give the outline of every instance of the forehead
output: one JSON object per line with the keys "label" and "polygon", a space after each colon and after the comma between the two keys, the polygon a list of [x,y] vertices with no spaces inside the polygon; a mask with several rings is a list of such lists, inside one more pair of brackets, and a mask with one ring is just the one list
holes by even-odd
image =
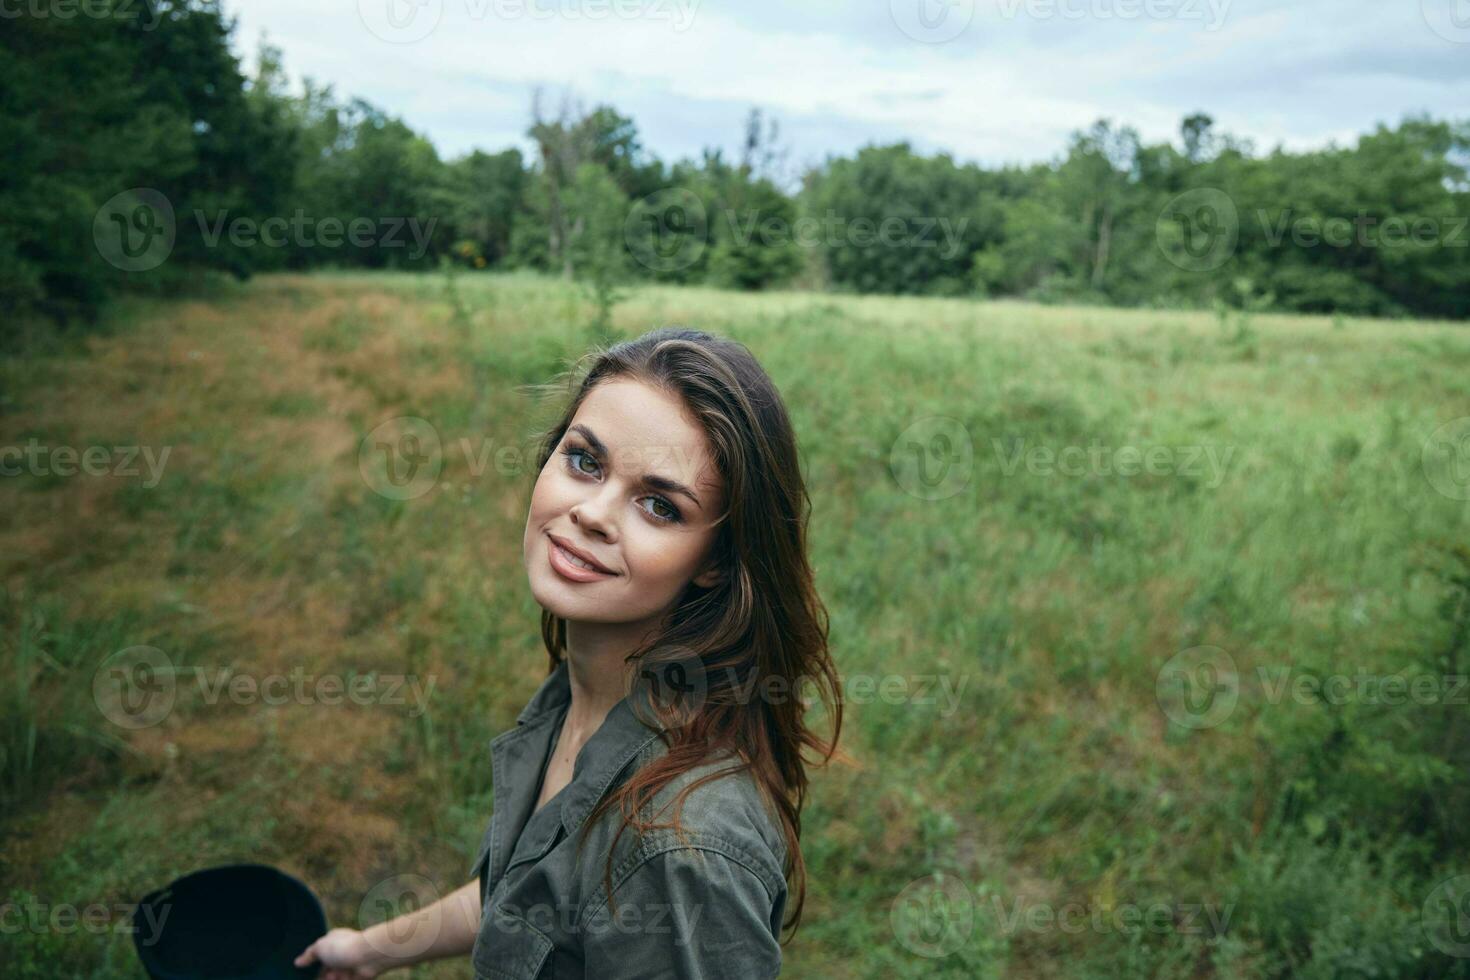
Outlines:
{"label": "forehead", "polygon": [[669,477],[701,490],[719,489],[719,478],[705,434],[676,397],[639,381],[620,379],[599,385],[586,396],[576,412],[573,423],[587,426],[613,453],[615,468],[634,476],[649,474]]}

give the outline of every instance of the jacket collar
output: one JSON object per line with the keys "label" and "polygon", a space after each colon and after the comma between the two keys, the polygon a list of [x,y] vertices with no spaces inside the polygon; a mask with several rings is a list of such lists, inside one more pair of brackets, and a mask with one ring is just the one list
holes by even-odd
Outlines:
{"label": "jacket collar", "polygon": [[[609,790],[617,777],[657,741],[663,726],[649,727],[636,716],[628,698],[624,697],[611,708],[601,725],[580,750],[574,765],[573,778],[564,791],[560,800],[562,824],[568,835],[575,833],[595,806]],[[564,658],[546,679],[517,719],[517,731],[524,726],[536,727],[538,722],[545,723],[547,715],[555,715],[570,703],[569,664]],[[549,738],[554,743],[557,732],[551,732]]]}

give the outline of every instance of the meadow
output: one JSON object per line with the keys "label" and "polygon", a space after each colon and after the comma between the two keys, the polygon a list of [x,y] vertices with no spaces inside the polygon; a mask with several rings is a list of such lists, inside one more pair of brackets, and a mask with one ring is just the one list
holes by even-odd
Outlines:
{"label": "meadow", "polygon": [[[1470,473],[1436,447],[1470,411],[1470,331],[1450,323],[636,287],[611,310],[617,336],[678,322],[744,341],[773,375],[794,417],[813,503],[812,554],[847,698],[842,746],[856,763],[816,771],[802,832],[810,879],[803,925],[785,952],[789,977],[1470,977],[1470,726],[1463,677],[1470,669]],[[274,863],[310,883],[337,924],[359,925],[459,886],[491,812],[488,739],[512,726],[547,664],[520,558],[534,435],[550,408],[530,394],[596,340],[593,304],[575,284],[521,273],[269,275],[172,300],[122,299],[93,335],[33,338],[0,369],[0,447],[34,448],[0,480],[0,895],[0,973],[13,978],[137,978],[127,904],[181,872],[238,859]],[[383,483],[370,433],[402,436],[401,417],[425,419],[440,448],[426,486]],[[119,677],[168,691],[166,711],[142,718]],[[418,969],[416,977],[468,977],[463,960]]]}

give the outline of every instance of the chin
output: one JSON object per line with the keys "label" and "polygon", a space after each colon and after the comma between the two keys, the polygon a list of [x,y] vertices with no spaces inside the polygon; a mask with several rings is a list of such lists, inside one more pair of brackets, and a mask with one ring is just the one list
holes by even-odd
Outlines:
{"label": "chin", "polygon": [[564,582],[549,568],[543,567],[528,575],[530,590],[534,599],[541,607],[554,615],[568,620],[582,622],[599,622],[608,620],[604,610],[610,603],[605,599],[576,594],[577,586]]}

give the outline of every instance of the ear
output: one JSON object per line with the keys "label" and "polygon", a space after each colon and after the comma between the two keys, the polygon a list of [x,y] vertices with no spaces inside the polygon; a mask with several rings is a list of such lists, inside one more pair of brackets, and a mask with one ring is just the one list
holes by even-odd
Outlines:
{"label": "ear", "polygon": [[692,579],[693,584],[706,589],[710,588],[717,584],[723,577],[723,573],[714,565],[710,565]]}

